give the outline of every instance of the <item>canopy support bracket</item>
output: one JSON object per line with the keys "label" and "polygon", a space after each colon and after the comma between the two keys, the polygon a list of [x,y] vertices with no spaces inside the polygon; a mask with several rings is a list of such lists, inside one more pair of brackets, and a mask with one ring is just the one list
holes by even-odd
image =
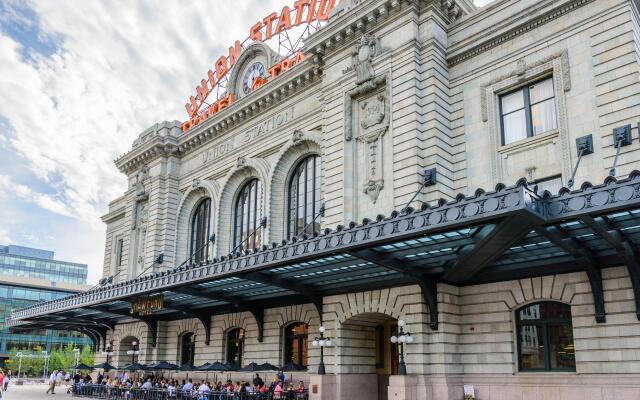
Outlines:
{"label": "canopy support bracket", "polygon": [[249,310],[250,314],[251,313],[255,320],[257,324],[258,330],[258,335],[257,339],[259,343],[262,343],[264,338],[264,309],[260,308],[254,308]]}
{"label": "canopy support bracket", "polygon": [[542,227],[536,227],[536,232],[544,237],[570,255],[582,266],[588,277],[594,301],[594,305],[595,319],[597,323],[606,323],[606,318],[605,302],[604,299],[602,274],[595,262],[592,254],[582,246],[580,242],[555,227],[548,228]]}

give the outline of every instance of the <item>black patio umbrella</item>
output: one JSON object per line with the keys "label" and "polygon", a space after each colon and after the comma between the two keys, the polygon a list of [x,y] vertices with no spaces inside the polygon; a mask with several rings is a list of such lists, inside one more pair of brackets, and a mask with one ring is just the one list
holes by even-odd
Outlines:
{"label": "black patio umbrella", "polygon": [[224,363],[224,365],[227,369],[227,371],[238,371],[238,365],[232,362],[228,362]]}
{"label": "black patio umbrella", "polygon": [[260,371],[279,371],[279,369],[278,367],[267,362],[260,365]]}
{"label": "black patio umbrella", "polygon": [[181,368],[177,365],[163,361],[149,366],[150,371],[151,370],[160,370],[175,371],[180,369]]}
{"label": "black patio umbrella", "polygon": [[193,371],[197,369],[192,365],[188,363],[187,363],[183,365],[179,368],[180,371],[184,371],[188,372],[189,371]]}
{"label": "black patio umbrella", "polygon": [[75,365],[70,369],[74,370],[93,370],[93,367],[89,366],[85,364],[81,363],[81,364]]}
{"label": "black patio umbrella", "polygon": [[299,365],[292,362],[290,362],[282,367],[282,371],[290,372],[295,371],[303,371],[304,369],[300,366]]}
{"label": "black patio umbrella", "polygon": [[118,369],[120,369],[121,370],[135,372],[136,371],[141,371],[147,369],[145,366],[138,363],[131,363],[133,364],[128,364]]}
{"label": "black patio umbrella", "polygon": [[237,371],[244,372],[252,372],[263,371],[263,369],[261,369],[261,365],[258,364],[254,362],[251,362],[251,363],[242,368],[241,368]]}
{"label": "black patio umbrella", "polygon": [[108,371],[116,369],[115,367],[108,363],[101,363],[93,366],[93,369],[101,369],[105,371]]}
{"label": "black patio umbrella", "polygon": [[207,363],[201,366],[196,368],[197,371],[229,371],[229,369],[227,365],[219,362],[215,362],[213,363]]}

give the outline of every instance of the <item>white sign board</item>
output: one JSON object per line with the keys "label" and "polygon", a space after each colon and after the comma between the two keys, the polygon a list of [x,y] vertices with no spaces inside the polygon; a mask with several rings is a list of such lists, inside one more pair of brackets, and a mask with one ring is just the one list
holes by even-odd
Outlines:
{"label": "white sign board", "polygon": [[464,385],[464,398],[467,399],[475,399],[475,389],[473,385]]}

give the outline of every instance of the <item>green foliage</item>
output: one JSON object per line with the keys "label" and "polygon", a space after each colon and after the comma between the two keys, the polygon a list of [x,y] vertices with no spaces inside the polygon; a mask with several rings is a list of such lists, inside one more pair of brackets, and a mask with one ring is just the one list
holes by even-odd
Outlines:
{"label": "green foliage", "polygon": [[[20,358],[16,355],[19,351],[15,349],[11,350],[9,359],[6,363],[16,376],[20,367],[21,375],[36,376],[42,376],[44,368],[44,360],[41,347],[37,347],[32,351],[20,351],[23,355],[21,365],[20,364]],[[74,350],[75,346],[71,343],[62,348],[49,353],[49,365],[48,370],[50,374],[55,369],[67,372],[71,372],[76,360]],[[90,366],[94,364],[94,354],[89,346],[86,346],[81,349],[79,362]]]}

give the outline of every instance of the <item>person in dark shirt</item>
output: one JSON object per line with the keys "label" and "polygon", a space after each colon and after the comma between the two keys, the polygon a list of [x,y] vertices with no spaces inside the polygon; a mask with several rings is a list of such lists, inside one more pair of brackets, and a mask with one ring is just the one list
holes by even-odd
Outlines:
{"label": "person in dark shirt", "polygon": [[256,374],[254,380],[253,378],[253,383],[254,387],[264,386],[264,382],[262,378],[261,378],[259,374]]}

